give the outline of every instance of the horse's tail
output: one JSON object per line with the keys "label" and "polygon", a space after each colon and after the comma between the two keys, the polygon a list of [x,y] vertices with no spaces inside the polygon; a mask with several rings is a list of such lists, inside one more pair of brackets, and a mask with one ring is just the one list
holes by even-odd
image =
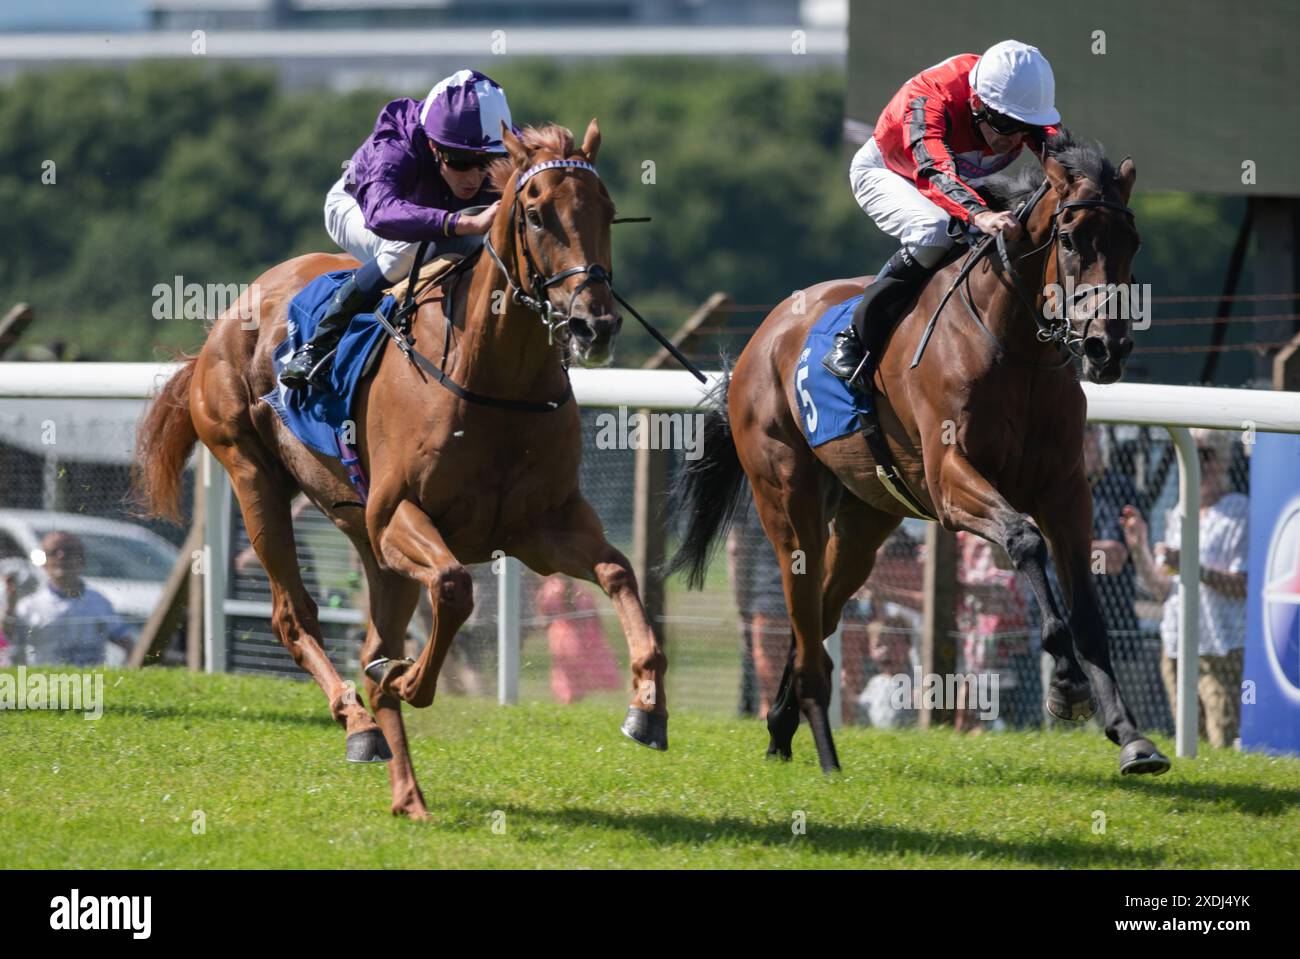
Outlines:
{"label": "horse's tail", "polygon": [[192,420],[189,404],[189,393],[198,356],[182,355],[183,363],[178,371],[168,380],[148,407],[138,426],[132,474],[132,497],[146,514],[180,522],[180,502],[184,469],[198,436]]}
{"label": "horse's tail", "polygon": [[688,460],[671,493],[678,509],[688,515],[688,525],[678,550],[666,568],[668,576],[687,568],[689,588],[697,589],[703,586],[708,563],[720,539],[730,527],[736,512],[743,502],[746,490],[746,477],[740,462],[729,422],[727,399],[731,373],[724,360],[722,378],[708,396],[709,409],[704,420],[701,458]]}

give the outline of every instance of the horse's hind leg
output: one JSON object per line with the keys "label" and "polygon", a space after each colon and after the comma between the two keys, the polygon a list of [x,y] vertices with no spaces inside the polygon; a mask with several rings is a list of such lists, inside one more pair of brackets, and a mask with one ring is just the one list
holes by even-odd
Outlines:
{"label": "horse's hind leg", "polygon": [[[834,632],[846,603],[868,578],[873,568],[878,548],[901,521],[900,517],[874,509],[847,491],[841,496],[840,505],[831,524],[831,533],[824,552],[823,571],[821,629],[825,638]],[[790,759],[792,754],[792,741],[799,722],[799,714],[793,690],[794,655],[797,645],[792,632],[790,654],[777,697],[768,715],[769,741],[767,755]],[[833,683],[835,665],[826,657],[828,672]]]}
{"label": "horse's hind leg", "polygon": [[751,474],[756,508],[765,531],[776,552],[795,641],[794,659],[786,668],[791,683],[783,682],[778,697],[783,707],[775,717],[769,712],[770,754],[787,755],[797,716],[790,720],[789,699],[792,695],[810,726],[822,770],[828,772],[840,769],[829,722],[829,708],[831,695],[830,664],[822,643],[826,633],[823,629],[822,565],[828,536],[823,515],[822,485],[826,477],[805,446],[806,456],[791,464],[787,452],[782,465],[790,472],[777,486]]}
{"label": "horse's hind leg", "polygon": [[273,608],[272,627],[297,664],[308,672],[328,697],[332,715],[347,731],[347,759],[356,762],[384,761],[392,757],[378,725],[355,695],[354,688],[344,683],[321,646],[316,604],[302,583],[292,525],[290,504],[298,486],[279,462],[272,459],[260,447],[252,449],[219,445],[212,451],[229,473],[250,541],[268,575],[271,587]]}

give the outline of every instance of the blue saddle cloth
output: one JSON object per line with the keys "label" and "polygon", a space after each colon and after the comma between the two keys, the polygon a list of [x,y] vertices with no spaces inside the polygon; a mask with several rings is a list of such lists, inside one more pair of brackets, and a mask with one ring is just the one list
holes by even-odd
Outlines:
{"label": "blue saddle cloth", "polygon": [[[353,318],[340,342],[329,379],[330,391],[326,393],[311,387],[298,391],[287,390],[279,381],[279,376],[289,356],[311,338],[334,293],[350,275],[352,271],[338,271],[318,277],[293,298],[288,309],[287,338],[274,350],[273,361],[277,381],[276,388],[262,398],[277,414],[294,436],[313,450],[346,461],[351,451],[343,441],[345,427],[349,422],[358,386],[385,342],[387,333],[373,314],[360,314]],[[381,303],[377,310],[387,319],[396,301],[390,294]]]}
{"label": "blue saddle cloth", "polygon": [[824,368],[820,361],[832,347],[834,335],[850,323],[853,311],[863,296],[859,295],[829,308],[815,322],[811,328],[795,369],[795,390],[801,413],[802,425],[810,446],[816,447],[859,429],[858,415],[871,411],[870,399],[852,390],[847,384]]}

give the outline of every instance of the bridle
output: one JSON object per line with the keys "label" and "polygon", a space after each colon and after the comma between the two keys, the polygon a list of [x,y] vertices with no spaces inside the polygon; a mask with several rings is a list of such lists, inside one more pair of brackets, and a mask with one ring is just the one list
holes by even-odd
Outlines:
{"label": "bridle", "polygon": [[[637,319],[656,340],[686,369],[702,383],[707,382],[703,373],[683,355],[676,345],[648,322],[613,286],[613,270],[598,263],[572,267],[548,276],[536,265],[527,236],[526,218],[517,212],[522,189],[532,178],[543,172],[560,169],[586,170],[601,180],[596,167],[588,161],[568,158],[539,162],[518,175],[508,215],[526,269],[528,293],[523,287],[523,282],[515,279],[507,266],[492,244],[490,235],[486,236],[484,246],[501,272],[514,303],[524,306],[536,314],[547,329],[548,343],[553,345],[556,331],[570,324],[573,318],[573,307],[579,294],[592,284],[604,285],[616,301]],[[564,310],[558,310],[549,298],[548,290],[556,284],[572,276],[585,274],[585,278],[572,292]],[[650,217],[630,217],[611,220],[612,224],[649,221]]]}
{"label": "bridle", "polygon": [[[1079,298],[1091,292],[1089,288],[1076,290],[1061,318],[1049,323],[1043,321],[1039,310],[1029,303],[1020,287],[1017,274],[1012,269],[1007,256],[1004,235],[999,233],[997,239],[997,249],[1010,283],[1026,308],[1035,319],[1038,326],[1036,337],[1040,342],[1051,343],[1075,356],[1083,356],[1083,344],[1087,339],[1089,328],[1109,300],[1109,296],[1093,308],[1081,331],[1074,329],[1074,307]],[[1077,208],[1107,208],[1122,212],[1132,220],[1135,216],[1133,210],[1123,204],[1104,199],[1078,199],[1059,202],[1051,218],[1052,229],[1045,243],[1016,258],[1019,262],[1054,244],[1054,252],[1058,281],[1064,275],[1061,254],[1063,242],[1070,234],[1061,228],[1060,217],[1064,211]],[[1026,220],[1032,210],[1032,206],[1026,211]]]}
{"label": "bridle", "polygon": [[[1061,214],[1069,209],[1086,208],[1106,208],[1116,210],[1134,219],[1134,211],[1126,205],[1105,199],[1060,200],[1051,217],[1051,232],[1043,243],[1012,260],[1008,251],[1004,232],[983,238],[971,251],[953,283],[945,294],[926,327],[911,364],[912,369],[918,364],[941,312],[954,292],[961,289],[961,300],[969,315],[1003,353],[1012,356],[988,328],[976,310],[970,296],[969,277],[975,266],[990,250],[996,250],[1001,270],[1037,327],[1035,334],[1037,341],[1054,345],[1064,356],[1059,363],[1039,364],[1023,359],[1027,366],[1061,368],[1082,355],[1089,328],[1109,298],[1096,306],[1080,331],[1074,330],[1072,301],[1059,319],[1047,321],[1022,290],[1014,263],[1032,256],[1049,247],[1053,247],[1058,280],[1063,276],[1061,257],[1061,238],[1069,235],[1060,225]],[[1051,186],[1047,177],[1017,211],[1016,215],[1022,229]],[[1075,291],[1074,301],[1092,291],[1086,287]],[[1042,279],[1046,278],[1046,263]]]}
{"label": "bridle", "polygon": [[[525,218],[518,214],[520,193],[527,182],[542,172],[559,169],[576,169],[589,171],[599,179],[599,173],[590,161],[566,158],[542,161],[518,175],[508,216],[522,254],[527,275],[528,293],[523,289],[492,244],[490,234],[485,236],[483,245],[503,275],[513,301],[537,314],[547,329],[548,344],[554,345],[555,331],[571,323],[573,306],[578,295],[591,284],[605,284],[615,300],[631,313],[668,352],[702,383],[707,379],[680,351],[675,344],[656,329],[614,289],[612,270],[600,264],[587,264],[563,270],[548,277],[537,267],[527,240]],[[452,381],[445,368],[451,349],[451,321],[445,322],[442,364],[436,365],[416,349],[409,335],[415,314],[421,303],[416,292],[418,276],[429,243],[422,241],[411,266],[404,302],[397,308],[392,323],[376,312],[375,317],[407,358],[456,395],[470,402],[527,412],[548,412],[564,405],[572,398],[572,389],[566,378],[566,391],[559,399],[541,402],[497,398],[476,393]],[[581,273],[587,277],[573,290],[565,310],[558,310],[550,300],[547,290],[563,280]],[[477,257],[471,254],[439,278],[439,284],[465,271]],[[614,218],[613,223],[649,221],[649,217]]]}
{"label": "bridle", "polygon": [[[612,270],[598,263],[572,267],[548,276],[536,265],[527,236],[526,218],[518,213],[519,198],[524,187],[533,177],[548,170],[566,169],[587,170],[600,179],[597,168],[587,160],[567,159],[544,160],[518,175],[508,216],[524,261],[529,293],[516,280],[492,244],[490,236],[485,237],[485,247],[502,273],[514,303],[524,306],[536,313],[547,328],[548,342],[553,344],[556,331],[570,323],[574,304],[578,295],[592,283],[605,285],[616,299],[622,302],[612,285]],[[572,276],[586,274],[586,278],[572,291],[564,311],[557,309],[550,299],[547,291],[556,284]]]}

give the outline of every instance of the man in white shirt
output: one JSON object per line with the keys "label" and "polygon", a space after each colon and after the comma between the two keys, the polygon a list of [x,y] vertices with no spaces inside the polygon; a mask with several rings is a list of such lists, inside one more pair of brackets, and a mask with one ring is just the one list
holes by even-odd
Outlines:
{"label": "man in white shirt", "polygon": [[[1216,747],[1230,747],[1238,736],[1245,641],[1247,532],[1249,501],[1245,495],[1231,491],[1228,474],[1233,448],[1232,436],[1224,431],[1193,429],[1202,473],[1199,531],[1201,565],[1199,679],[1199,734]],[[1181,519],[1174,509],[1167,516],[1165,541],[1157,546],[1154,557],[1149,546],[1147,525],[1133,506],[1124,507],[1124,535],[1132,553],[1139,583],[1155,598],[1164,602],[1161,630],[1163,649],[1161,671],[1171,706],[1176,703],[1177,613],[1181,586],[1178,578]]]}
{"label": "man in white shirt", "polygon": [[69,665],[83,667],[103,665],[108,642],[130,651],[132,635],[104,596],[86,585],[80,576],[85,564],[83,543],[74,534],[53,531],[41,541],[47,582],[28,596],[18,601],[13,577],[6,578],[3,617],[4,632],[15,649],[14,661],[31,665]]}

